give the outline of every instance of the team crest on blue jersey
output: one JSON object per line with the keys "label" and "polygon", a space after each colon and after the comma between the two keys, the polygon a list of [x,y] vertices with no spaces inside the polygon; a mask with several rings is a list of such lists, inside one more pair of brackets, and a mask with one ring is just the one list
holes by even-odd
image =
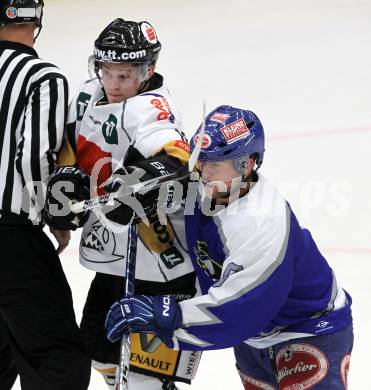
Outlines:
{"label": "team crest on blue jersey", "polygon": [[218,263],[209,256],[208,252],[208,248],[206,242],[202,241],[197,241],[197,248],[193,248],[196,256],[196,260],[199,267],[211,278],[215,281],[220,279],[222,269],[222,265]]}
{"label": "team crest on blue jersey", "polygon": [[103,123],[102,128],[102,132],[106,143],[111,144],[118,144],[117,122],[117,118],[112,114],[110,114],[109,118]]}

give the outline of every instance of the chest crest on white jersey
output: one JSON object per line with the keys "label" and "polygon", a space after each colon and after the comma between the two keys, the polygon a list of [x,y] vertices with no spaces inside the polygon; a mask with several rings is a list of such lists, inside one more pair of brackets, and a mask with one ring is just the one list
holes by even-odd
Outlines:
{"label": "chest crest on white jersey", "polygon": [[117,122],[118,122],[116,115],[110,114],[108,118],[102,125],[102,133],[106,143],[109,144],[113,145],[117,145],[119,143],[118,142]]}

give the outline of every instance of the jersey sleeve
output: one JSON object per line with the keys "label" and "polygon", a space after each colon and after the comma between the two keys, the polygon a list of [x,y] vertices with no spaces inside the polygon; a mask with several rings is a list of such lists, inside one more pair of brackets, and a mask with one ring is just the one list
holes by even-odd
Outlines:
{"label": "jersey sleeve", "polygon": [[290,210],[286,204],[284,215],[280,215],[265,220],[261,224],[256,220],[246,229],[241,228],[239,223],[230,223],[223,227],[225,240],[226,258],[223,264],[221,279],[210,287],[207,294],[180,303],[183,317],[183,326],[174,333],[179,347],[187,350],[198,349],[202,350],[227,348],[235,345],[262,332],[276,315],[285,302],[291,288],[293,268],[293,252],[289,244],[290,222]]}
{"label": "jersey sleeve", "polygon": [[183,149],[189,154],[189,148],[182,128],[182,124],[180,116],[170,98],[157,94],[142,94],[138,100],[134,104],[138,105],[138,109],[129,110],[134,114],[140,112],[140,115],[137,115],[131,119],[136,128],[134,142],[134,147],[146,158],[158,154],[167,144],[167,153],[172,148]]}
{"label": "jersey sleeve", "polygon": [[32,191],[32,182],[35,185],[46,182],[55,165],[56,155],[61,146],[66,123],[68,100],[68,86],[67,81],[61,74],[60,77],[49,78],[34,88],[28,101],[25,112],[24,126],[18,146],[17,169],[22,179],[23,184]]}

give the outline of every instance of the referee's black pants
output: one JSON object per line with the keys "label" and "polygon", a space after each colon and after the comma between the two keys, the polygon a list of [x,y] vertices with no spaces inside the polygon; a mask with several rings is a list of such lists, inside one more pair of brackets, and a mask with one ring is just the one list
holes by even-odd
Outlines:
{"label": "referee's black pants", "polygon": [[85,349],[75,319],[71,292],[58,257],[52,243],[40,227],[16,226],[5,226],[0,223],[0,390],[10,390],[18,374],[21,382],[22,390],[87,390],[90,378],[90,360],[85,353]]}

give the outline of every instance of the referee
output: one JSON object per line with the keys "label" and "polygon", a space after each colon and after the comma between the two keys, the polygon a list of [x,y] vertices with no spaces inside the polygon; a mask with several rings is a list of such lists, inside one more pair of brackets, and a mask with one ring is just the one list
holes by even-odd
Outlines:
{"label": "referee", "polygon": [[[43,189],[55,164],[55,157],[61,145],[66,117],[68,101],[68,87],[66,79],[57,67],[40,59],[33,48],[35,32],[40,31],[43,7],[43,0],[0,0],[0,390],[10,390],[19,374],[23,390],[84,390],[88,387],[90,375],[90,361],[86,356],[75,320],[71,293],[54,246],[42,230]],[[54,232],[61,247],[66,244],[60,232]]]}

